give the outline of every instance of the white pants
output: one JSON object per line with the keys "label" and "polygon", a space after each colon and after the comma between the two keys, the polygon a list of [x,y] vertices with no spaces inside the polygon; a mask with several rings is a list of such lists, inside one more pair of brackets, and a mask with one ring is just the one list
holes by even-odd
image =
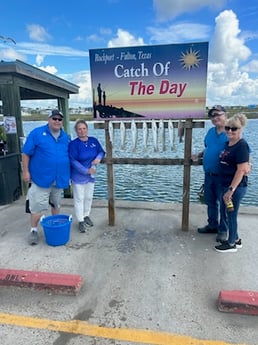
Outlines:
{"label": "white pants", "polygon": [[85,216],[89,216],[90,215],[93,198],[94,188],[94,183],[88,182],[90,183],[84,184],[72,184],[73,191],[74,207],[75,215],[79,223],[83,221]]}

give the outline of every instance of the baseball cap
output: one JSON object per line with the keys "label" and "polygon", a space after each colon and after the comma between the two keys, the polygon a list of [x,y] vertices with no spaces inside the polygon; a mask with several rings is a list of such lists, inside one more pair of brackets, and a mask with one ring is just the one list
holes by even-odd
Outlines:
{"label": "baseball cap", "polygon": [[223,106],[219,105],[215,105],[209,110],[208,115],[210,117],[212,115],[213,111],[226,112],[226,110]]}
{"label": "baseball cap", "polygon": [[53,110],[49,113],[48,118],[50,118],[50,117],[59,115],[60,116],[63,118],[64,116],[61,111],[57,110],[59,109],[55,109]]}

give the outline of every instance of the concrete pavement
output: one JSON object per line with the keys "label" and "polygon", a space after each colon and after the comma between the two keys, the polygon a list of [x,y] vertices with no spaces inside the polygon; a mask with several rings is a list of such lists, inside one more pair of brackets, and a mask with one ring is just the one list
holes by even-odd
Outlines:
{"label": "concrete pavement", "polygon": [[[206,224],[206,206],[198,204],[191,204],[189,220],[190,228],[188,232],[181,232],[181,204],[116,201],[116,226],[108,226],[108,210],[106,201],[94,200],[91,218],[95,225],[85,234],[79,234],[75,218],[72,224],[70,241],[65,246],[51,247],[46,244],[42,229],[40,243],[36,246],[28,246],[27,241],[30,220],[24,210],[25,199],[21,198],[11,204],[0,207],[0,268],[39,271],[82,275],[84,284],[77,296],[66,296],[26,288],[0,287],[0,332],[2,345],[22,345],[26,343],[40,345],[121,344],[204,344],[237,344],[258,345],[257,316],[223,313],[218,310],[216,303],[220,290],[258,290],[258,253],[257,208],[241,206],[239,221],[239,230],[243,243],[243,248],[236,253],[218,253],[213,249],[215,244],[215,235],[202,235],[197,233],[196,228]],[[64,199],[61,213],[73,215],[72,199]],[[65,324],[77,320],[76,325]],[[138,338],[139,329],[143,332]],[[146,331],[151,332],[144,338]]]}

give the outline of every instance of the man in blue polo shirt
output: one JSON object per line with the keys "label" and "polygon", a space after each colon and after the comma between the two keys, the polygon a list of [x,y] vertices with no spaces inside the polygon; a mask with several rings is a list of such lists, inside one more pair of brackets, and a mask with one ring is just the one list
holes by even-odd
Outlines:
{"label": "man in blue polo shirt", "polygon": [[226,240],[226,238],[221,238],[218,236],[226,235],[226,230],[221,228],[224,226],[221,222],[221,209],[220,205],[221,199],[221,193],[222,193],[219,174],[220,172],[220,167],[219,156],[225,146],[226,141],[228,141],[225,131],[225,125],[227,118],[226,111],[224,107],[220,105],[215,105],[209,110],[208,115],[214,126],[208,130],[204,140],[205,148],[203,154],[203,167],[205,175],[204,186],[204,199],[207,206],[208,223],[205,227],[198,228],[198,232],[204,234],[220,232],[217,237],[217,241]]}
{"label": "man in blue polo shirt", "polygon": [[58,110],[53,110],[48,117],[48,124],[34,129],[30,132],[23,147],[22,157],[23,175],[24,182],[31,184],[28,193],[31,218],[31,229],[29,239],[29,244],[33,245],[38,244],[39,239],[37,227],[41,216],[44,212],[48,210],[49,204],[51,205],[51,213],[54,215],[59,213],[63,189],[69,187],[70,177],[70,165],[68,151],[68,147],[70,139],[66,132],[62,128],[63,114]]}

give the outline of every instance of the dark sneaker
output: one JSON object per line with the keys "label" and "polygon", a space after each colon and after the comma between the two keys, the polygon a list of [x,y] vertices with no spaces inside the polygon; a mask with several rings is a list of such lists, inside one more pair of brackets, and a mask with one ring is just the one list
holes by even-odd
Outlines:
{"label": "dark sneaker", "polygon": [[29,237],[28,241],[30,245],[37,245],[39,242],[39,236],[37,231],[31,231]]}
{"label": "dark sneaker", "polygon": [[90,216],[85,216],[84,219],[84,223],[88,226],[92,227],[94,225],[92,221],[89,217]]}
{"label": "dark sneaker", "polygon": [[215,234],[217,233],[217,229],[215,228],[211,228],[207,225],[205,226],[197,229],[198,233],[205,234]]}
{"label": "dark sneaker", "polygon": [[237,249],[243,248],[241,247],[243,246],[242,243],[241,239],[238,239],[235,243]]}
{"label": "dark sneaker", "polygon": [[87,228],[86,227],[85,223],[83,222],[79,222],[78,228],[80,233],[85,233]]}
{"label": "dark sneaker", "polygon": [[228,252],[237,252],[236,244],[232,246],[227,243],[229,242],[223,242],[222,244],[215,246],[215,250],[218,252],[223,252],[221,253]]}
{"label": "dark sneaker", "polygon": [[218,234],[216,238],[216,239],[217,242],[221,242],[222,243],[227,241],[228,236],[226,232],[218,232]]}

